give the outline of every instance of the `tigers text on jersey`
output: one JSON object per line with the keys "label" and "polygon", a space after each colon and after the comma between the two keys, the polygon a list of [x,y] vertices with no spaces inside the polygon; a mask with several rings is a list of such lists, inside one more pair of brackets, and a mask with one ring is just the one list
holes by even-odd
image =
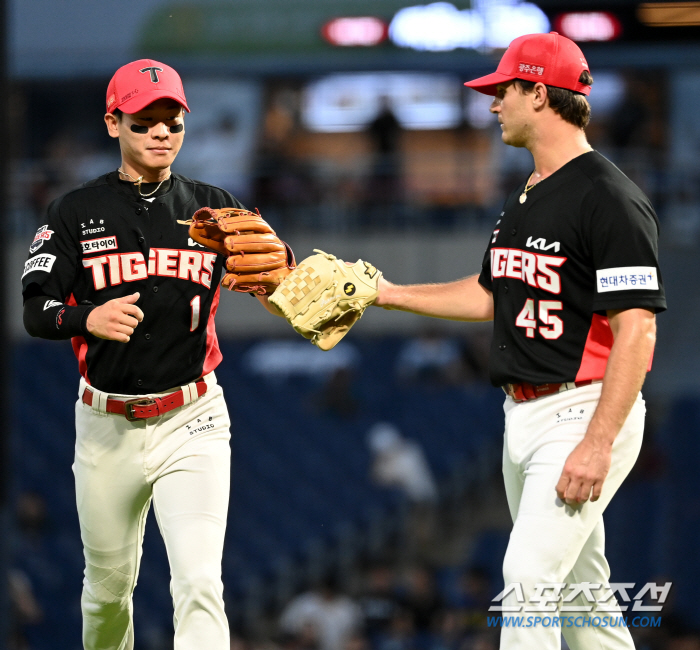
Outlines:
{"label": "tigers text on jersey", "polygon": [[199,207],[243,207],[230,194],[218,188],[172,173],[168,190],[149,201],[136,195],[131,185],[120,181],[116,171],[87,183],[53,202],[49,208],[48,223],[40,228],[32,242],[22,278],[24,292],[32,284],[38,285],[42,294],[69,304],[88,302],[100,305],[110,300],[141,292],[137,304],[145,314],[127,344],[105,340],[89,335],[71,339],[81,374],[95,387],[108,393],[135,394],[158,392],[191,382],[214,369],[222,360],[213,323],[219,299],[219,282],[224,258],[189,239],[187,226],[176,221],[189,219]]}
{"label": "tigers text on jersey", "polygon": [[519,201],[524,185],[509,197],[491,238],[482,266],[479,282],[494,295],[494,333],[491,351],[490,372],[493,385],[524,382],[538,384],[602,379],[613,340],[605,310],[645,308],[658,312],[667,308],[658,263],[658,220],[648,198],[620,170],[597,152],[589,152],[574,159],[529,190],[525,203]]}

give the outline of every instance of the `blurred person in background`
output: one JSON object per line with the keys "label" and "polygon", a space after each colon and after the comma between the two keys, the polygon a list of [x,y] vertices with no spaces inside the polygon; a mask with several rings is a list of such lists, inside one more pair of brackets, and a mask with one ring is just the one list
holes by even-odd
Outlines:
{"label": "blurred person in background", "polygon": [[371,565],[365,577],[365,586],[358,601],[362,614],[365,633],[373,647],[377,644],[380,638],[388,633],[393,618],[400,609],[400,601],[396,594],[395,577],[395,572],[388,563],[378,562]]}
{"label": "blurred person in background", "polygon": [[461,349],[461,380],[466,384],[478,384],[489,385],[488,357],[491,343],[491,332],[482,328],[474,328],[474,331],[470,332],[468,336],[463,339]]}
{"label": "blurred person in background", "polygon": [[344,650],[371,650],[371,646],[369,641],[367,637],[362,633],[355,633],[348,638],[344,646]]}
{"label": "blurred person in background", "polygon": [[374,152],[374,160],[367,187],[366,198],[368,208],[391,205],[400,199],[400,143],[402,130],[400,124],[391,107],[390,97],[381,96],[378,116],[369,124],[367,132]]}
{"label": "blurred person in background", "polygon": [[373,455],[371,475],[374,482],[382,486],[399,488],[411,502],[418,504],[433,504],[437,499],[438,494],[434,478],[423,451],[418,443],[404,438],[398,428],[390,423],[379,422],[370,429],[367,435],[367,443]]}
{"label": "blurred person in background", "polygon": [[356,394],[356,373],[351,366],[334,369],[328,378],[326,379],[315,397],[315,406],[320,414],[341,420],[351,420],[359,413],[359,401]]}
{"label": "blurred person in background", "polygon": [[275,91],[269,99],[269,103],[263,119],[262,131],[255,164],[254,181],[254,200],[268,209],[273,208],[287,209],[316,203],[320,199],[320,195],[305,164],[295,154],[296,137],[298,129],[298,92],[290,88],[282,88]]}
{"label": "blurred person in background", "polygon": [[44,615],[43,610],[36,597],[29,576],[23,571],[17,568],[11,568],[8,575],[9,583],[10,617],[10,631],[9,650],[32,650],[26,635],[27,628],[40,624]]}
{"label": "blurred person in background", "polygon": [[406,609],[402,607],[393,615],[391,623],[386,634],[381,635],[378,642],[375,647],[379,650],[418,650],[420,647],[417,640],[412,613]]}
{"label": "blurred person in background", "polygon": [[397,427],[387,422],[379,422],[370,429],[367,435],[367,443],[373,456],[371,470],[371,478],[377,485],[395,488],[401,491],[410,503],[410,510],[405,522],[407,538],[405,552],[411,558],[417,554],[423,557],[429,556],[431,549],[431,543],[436,531],[438,492],[436,482],[423,450],[417,442],[404,438]]}
{"label": "blurred person in background", "polygon": [[700,650],[700,636],[696,633],[690,633],[678,637],[669,639],[665,644],[663,650]]}
{"label": "blurred person in background", "polygon": [[201,128],[197,134],[197,146],[189,155],[188,168],[193,169],[192,176],[199,178],[206,178],[208,182],[233,194],[241,200],[248,202],[251,198],[251,180],[246,157],[247,153],[240,141],[238,119],[234,111],[218,114],[215,126],[210,124],[205,128]]}
{"label": "blurred person in background", "polygon": [[431,634],[438,628],[439,618],[445,610],[445,602],[437,586],[434,573],[429,566],[421,564],[416,564],[409,567],[406,572],[404,585],[400,595],[402,607],[411,614],[414,629],[421,647],[425,647],[429,642]]}
{"label": "blurred person in background", "polygon": [[15,510],[18,530],[21,536],[21,543],[30,545],[40,543],[48,528],[48,519],[46,502],[43,496],[36,492],[30,491],[26,491],[19,494],[17,498]]}
{"label": "blurred person in background", "polygon": [[465,617],[471,620],[475,619],[480,622],[484,622],[488,608],[491,604],[491,600],[493,596],[492,583],[488,571],[481,567],[475,566],[466,569],[459,575],[456,589],[451,598],[451,604],[462,612]]}
{"label": "blurred person in background", "polygon": [[447,609],[437,613],[434,636],[429,645],[430,650],[464,650],[468,647],[467,638],[467,631],[465,623],[458,610],[451,609]]}
{"label": "blurred person in background", "polygon": [[396,364],[397,375],[403,380],[439,384],[455,383],[460,379],[462,362],[460,345],[455,339],[446,337],[438,331],[431,329],[426,329],[419,337],[413,338],[406,342],[399,354]]}
{"label": "blurred person in background", "polygon": [[469,644],[465,650],[495,650],[499,647],[497,635],[492,631],[484,631],[479,633],[472,639],[471,639]]}
{"label": "blurred person in background", "polygon": [[279,634],[275,644],[282,650],[319,650],[319,645],[318,630],[315,623],[307,621],[302,624],[294,631],[286,630]]}
{"label": "blurred person in background", "polygon": [[236,633],[232,629],[231,633],[230,642],[230,650],[251,650],[251,646],[249,642],[242,636]]}
{"label": "blurred person in background", "polygon": [[295,635],[296,637],[309,636],[309,627],[313,630],[318,643],[318,650],[345,650],[347,642],[362,628],[362,613],[357,603],[351,598],[340,590],[337,577],[330,573],[323,577],[319,584],[312,590],[302,593],[291,600],[281,613],[279,625],[283,633]]}
{"label": "blurred person in background", "polygon": [[[451,589],[447,589],[445,596],[448,608],[439,628],[437,650],[441,647],[452,648],[471,649],[483,631],[488,631],[488,611],[493,596],[492,583],[488,571],[478,566],[474,566],[459,572],[456,576]],[[498,631],[491,629],[490,633],[498,635]]]}
{"label": "blurred person in background", "polygon": [[[42,495],[37,492],[28,490],[20,493],[17,497],[15,505],[15,534],[11,537],[14,554],[26,560],[28,554],[41,553],[49,526],[46,501]],[[23,570],[17,567],[9,569],[10,620],[11,624],[10,637],[10,650],[30,650],[30,645],[27,639],[27,629],[43,622],[43,610],[35,594],[30,576]]]}

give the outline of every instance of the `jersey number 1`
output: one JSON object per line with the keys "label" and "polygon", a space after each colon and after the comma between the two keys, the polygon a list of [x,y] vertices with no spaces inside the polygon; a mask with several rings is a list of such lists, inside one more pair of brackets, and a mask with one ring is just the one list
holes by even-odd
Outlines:
{"label": "jersey number 1", "polygon": [[516,326],[525,328],[527,338],[534,338],[536,328],[545,339],[553,340],[560,337],[563,333],[564,325],[562,320],[557,316],[549,312],[560,310],[564,307],[561,301],[544,300],[539,300],[539,319],[544,325],[538,327],[536,316],[535,300],[528,297],[522,310],[516,319]]}
{"label": "jersey number 1", "polygon": [[196,296],[190,301],[191,309],[191,324],[190,331],[192,332],[196,330],[199,324],[200,316],[200,312],[201,296]]}

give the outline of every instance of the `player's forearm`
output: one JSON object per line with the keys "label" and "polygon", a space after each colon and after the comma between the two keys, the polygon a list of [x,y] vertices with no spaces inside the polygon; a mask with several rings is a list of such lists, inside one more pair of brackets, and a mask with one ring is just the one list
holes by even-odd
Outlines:
{"label": "player's forearm", "polygon": [[26,331],[32,336],[52,340],[62,340],[87,334],[86,322],[90,312],[94,309],[93,305],[70,306],[44,295],[38,295],[27,299],[24,304],[23,321]]}
{"label": "player's forearm", "polygon": [[452,283],[416,285],[395,285],[382,278],[379,283],[379,296],[374,305],[389,309],[399,310],[432,317],[460,321],[487,321],[493,319],[493,295],[478,283],[478,276],[472,276]]}
{"label": "player's forearm", "polygon": [[627,418],[642,387],[650,359],[654,348],[656,335],[655,314],[642,308],[609,314],[614,340],[604,378],[600,401],[587,431],[586,438],[604,447],[611,446]]}

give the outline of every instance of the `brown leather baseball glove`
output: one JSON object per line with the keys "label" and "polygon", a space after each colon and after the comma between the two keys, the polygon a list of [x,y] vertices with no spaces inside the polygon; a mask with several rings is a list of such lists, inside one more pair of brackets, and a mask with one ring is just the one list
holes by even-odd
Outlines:
{"label": "brown leather baseball glove", "polygon": [[261,216],[259,211],[253,212],[238,208],[213,209],[208,207],[204,207],[197,210],[190,221],[180,223],[189,224],[189,236],[195,241],[227,257],[226,264],[227,272],[222,280],[222,286],[233,291],[268,295],[272,294],[279,284],[296,266],[294,255],[290,247],[276,236],[275,232]]}

